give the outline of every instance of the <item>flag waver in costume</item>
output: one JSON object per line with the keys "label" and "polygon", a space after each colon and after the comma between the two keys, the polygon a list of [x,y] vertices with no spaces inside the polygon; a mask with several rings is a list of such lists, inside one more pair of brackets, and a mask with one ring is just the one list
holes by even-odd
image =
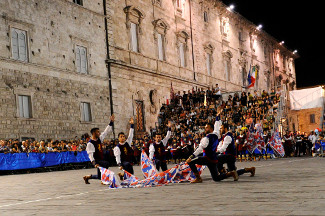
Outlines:
{"label": "flag waver in costume", "polygon": [[235,141],[233,135],[231,131],[229,131],[229,126],[227,122],[221,124],[220,129],[220,134],[222,134],[222,138],[220,142],[219,143],[217,150],[218,155],[217,156],[218,164],[218,168],[219,172],[224,171],[223,168],[223,164],[227,164],[228,170],[231,172],[236,172],[237,176],[237,180],[239,175],[241,175],[245,173],[251,173],[251,177],[255,175],[255,167],[247,168],[242,169],[238,170],[235,164],[236,162],[236,148]]}
{"label": "flag waver in costume", "polygon": [[[116,162],[122,171],[122,168],[132,174],[134,173],[132,164],[133,156],[133,150],[131,146],[132,140],[133,140],[134,130],[134,121],[132,117],[130,120],[130,129],[128,138],[126,140],[125,134],[121,131],[118,135],[119,144],[114,148],[114,155],[116,159]],[[119,175],[122,176],[122,174]]]}
{"label": "flag waver in costume", "polygon": [[112,129],[115,118],[113,114],[110,118],[110,123],[102,133],[99,132],[99,128],[92,128],[90,132],[91,132],[91,136],[92,135],[87,144],[86,150],[91,163],[97,168],[97,175],[92,175],[84,176],[83,178],[86,184],[89,184],[89,180],[92,179],[101,179],[100,172],[98,168],[99,166],[107,168],[109,167],[109,162],[104,158],[104,154],[102,146],[102,142],[108,134],[108,133],[112,131]]}
{"label": "flag waver in costume", "polygon": [[161,167],[162,171],[166,171],[167,169],[167,160],[166,156],[167,152],[166,153],[166,148],[168,141],[171,136],[171,127],[172,125],[170,121],[168,123],[168,131],[166,136],[164,139],[160,139],[162,138],[160,133],[156,133],[155,136],[155,142],[151,144],[150,143],[149,152],[149,158],[155,163],[157,171],[159,171]]}
{"label": "flag waver in costume", "polygon": [[[206,137],[202,138],[200,143],[198,147],[194,153],[188,158],[186,162],[188,163],[196,178],[193,182],[192,180],[191,183],[201,183],[202,179],[197,169],[196,165],[207,165],[210,171],[212,177],[214,181],[220,181],[228,177],[232,176],[236,182],[238,180],[238,176],[236,171],[232,171],[225,174],[219,174],[217,166],[217,148],[219,143],[220,133],[221,122],[219,116],[221,111],[219,111],[214,125],[208,122],[205,127],[205,131],[207,135]],[[202,152],[204,156],[199,156]]]}

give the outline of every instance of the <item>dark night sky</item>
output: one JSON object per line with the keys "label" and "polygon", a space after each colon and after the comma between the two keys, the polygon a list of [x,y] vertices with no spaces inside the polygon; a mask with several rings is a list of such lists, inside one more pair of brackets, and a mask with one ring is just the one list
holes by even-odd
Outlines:
{"label": "dark night sky", "polygon": [[235,4],[235,10],[256,25],[261,24],[263,25],[263,30],[275,38],[279,41],[285,41],[285,45],[288,49],[293,50],[297,49],[300,57],[295,61],[296,65],[297,84],[297,88],[325,84],[325,71],[323,71],[323,66],[325,62],[325,43],[324,45],[325,36],[321,32],[323,28],[324,15],[325,15],[322,7],[318,1],[311,1],[311,2],[292,0],[222,0],[227,5]]}

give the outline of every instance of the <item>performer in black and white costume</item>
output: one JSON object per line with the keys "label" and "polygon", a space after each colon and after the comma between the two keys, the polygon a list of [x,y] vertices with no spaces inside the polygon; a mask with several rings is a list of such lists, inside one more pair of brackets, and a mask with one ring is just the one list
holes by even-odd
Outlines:
{"label": "performer in black and white costume", "polygon": [[169,122],[168,125],[168,131],[166,136],[162,141],[161,139],[162,137],[160,133],[156,133],[155,138],[155,143],[150,144],[149,151],[149,158],[155,163],[157,171],[159,171],[161,166],[162,171],[166,171],[167,169],[166,146],[171,136],[171,122]]}
{"label": "performer in black and white costume", "polygon": [[[134,133],[134,121],[132,117],[129,123],[131,124],[131,125],[128,138],[126,140],[125,134],[121,131],[118,135],[119,144],[114,148],[114,155],[116,159],[116,161],[121,170],[123,169],[128,172],[132,174],[134,174],[133,167],[133,156],[134,158],[133,151],[131,144],[133,139]],[[124,174],[119,173],[120,178]]]}
{"label": "performer in black and white costume", "polygon": [[[217,147],[219,143],[220,132],[219,130],[221,121],[219,121],[219,117],[220,111],[217,116],[215,124],[208,123],[205,127],[206,137],[202,138],[200,143],[198,147],[192,155],[188,158],[186,162],[188,163],[196,178],[196,179],[190,183],[201,183],[202,179],[197,169],[196,164],[203,165],[207,165],[208,168],[214,181],[220,181],[228,177],[233,177],[235,182],[239,179],[236,171],[231,171],[227,173],[219,174],[217,164],[218,163],[217,156]],[[204,156],[197,156],[201,154],[202,152]]]}
{"label": "performer in black and white costume", "polygon": [[110,122],[108,126],[106,128],[103,133],[100,133],[99,128],[92,128],[90,132],[91,133],[91,137],[88,143],[87,144],[86,150],[89,158],[91,162],[97,169],[97,175],[92,175],[84,176],[83,178],[86,184],[89,184],[89,179],[101,179],[101,175],[100,171],[98,167],[102,167],[107,168],[109,167],[109,162],[105,160],[104,159],[103,149],[102,146],[102,142],[108,134],[108,133],[112,131],[112,129],[114,121],[114,116],[113,114],[110,118]]}
{"label": "performer in black and white costume", "polygon": [[[236,164],[235,166],[236,160],[236,150],[235,141],[233,135],[229,129],[229,125],[226,123],[221,123],[221,120],[219,124],[220,126],[220,134],[222,134],[222,137],[217,148],[217,150],[218,170],[222,172],[223,168],[223,164],[225,164],[226,163],[228,167],[228,171],[236,171]],[[252,177],[253,176],[255,175],[255,167],[250,167],[252,168],[245,168],[237,171],[238,175],[242,175],[242,174],[250,172]]]}

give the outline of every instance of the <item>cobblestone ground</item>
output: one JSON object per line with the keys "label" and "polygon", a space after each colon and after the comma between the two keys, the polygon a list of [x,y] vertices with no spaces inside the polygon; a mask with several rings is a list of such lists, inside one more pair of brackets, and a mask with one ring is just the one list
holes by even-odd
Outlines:
{"label": "cobblestone ground", "polygon": [[[289,158],[287,159],[275,159],[266,161],[237,163],[238,168],[257,166],[256,177],[251,177],[247,174],[242,175],[237,183],[230,179],[215,183],[211,178],[208,169],[203,172],[203,183],[194,185],[189,183],[171,184],[167,186],[152,188],[122,189],[109,190],[106,186],[101,185],[99,181],[93,180],[90,185],[84,184],[82,176],[96,173],[96,169],[91,169],[18,175],[0,176],[1,193],[0,198],[0,215],[123,215],[246,215],[273,215],[325,215],[325,158]],[[141,177],[140,167],[135,166],[135,175]],[[117,168],[113,166],[112,171],[118,172]]]}

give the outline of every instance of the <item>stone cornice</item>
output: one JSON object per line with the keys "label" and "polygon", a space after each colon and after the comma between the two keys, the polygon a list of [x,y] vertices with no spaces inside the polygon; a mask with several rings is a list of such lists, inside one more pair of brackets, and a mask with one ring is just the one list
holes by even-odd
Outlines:
{"label": "stone cornice", "polygon": [[[168,78],[174,80],[182,81],[182,82],[186,83],[203,87],[208,87],[211,85],[209,84],[205,84],[194,80],[182,78],[177,76],[175,76],[168,74],[157,72],[157,71],[134,65],[112,59],[108,60],[106,60],[106,62],[112,64],[110,65],[114,65],[114,64],[118,66],[130,68],[138,71],[139,72],[148,74],[148,73],[152,75],[152,74],[163,77]],[[209,77],[220,83],[222,82],[226,84],[230,84],[238,87],[241,88],[242,86],[235,83],[224,80],[219,79],[211,76],[208,76]],[[204,76],[206,76],[208,75],[198,72],[196,72],[196,74],[200,74]]]}
{"label": "stone cornice", "polygon": [[[51,66],[40,64],[33,63],[29,62],[24,62],[7,58],[1,57],[0,58],[0,63],[1,61],[3,62],[15,64],[20,65],[20,69],[23,67],[21,66],[34,67],[48,70],[52,70],[58,72],[63,73],[67,75],[77,75],[83,77],[84,77],[87,79],[106,80],[108,80],[108,77],[105,77],[88,74],[82,74],[75,71],[67,70]],[[0,64],[0,68],[6,68],[6,67]],[[49,73],[47,76],[51,76]],[[80,78],[79,81],[81,80]],[[33,73],[32,71],[31,73]]]}

